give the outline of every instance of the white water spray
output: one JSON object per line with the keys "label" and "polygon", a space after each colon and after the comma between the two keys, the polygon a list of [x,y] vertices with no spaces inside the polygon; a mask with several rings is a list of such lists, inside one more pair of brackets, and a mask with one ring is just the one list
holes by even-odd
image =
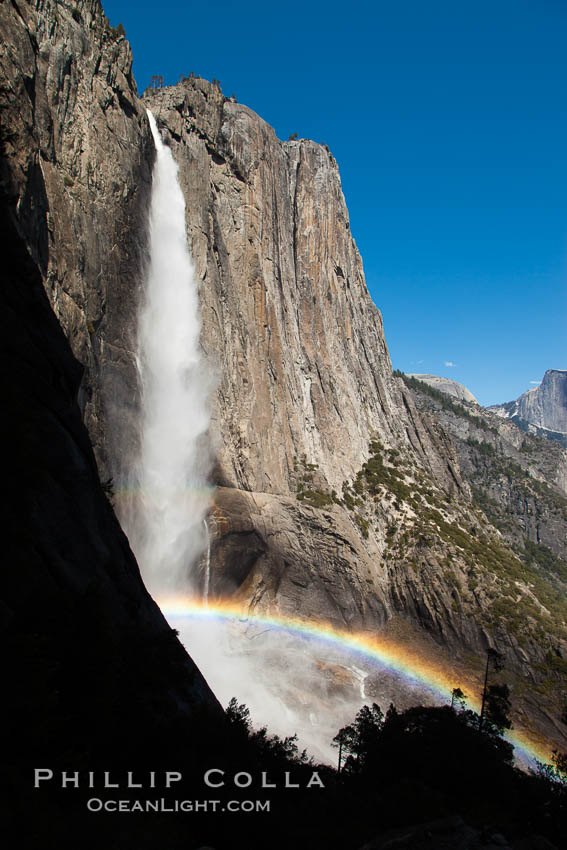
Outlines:
{"label": "white water spray", "polygon": [[196,583],[190,573],[204,548],[203,521],[209,505],[209,494],[206,487],[209,459],[205,436],[209,425],[208,398],[210,383],[199,345],[200,325],[198,293],[194,269],[187,245],[184,198],[178,180],[178,167],[169,148],[163,143],[153,115],[147,112],[156,149],[149,224],[150,261],[138,326],[137,357],[141,391],[142,417],[140,454],[134,475],[138,496],[131,516],[126,521],[131,542],[146,581],[153,592],[175,591]]}

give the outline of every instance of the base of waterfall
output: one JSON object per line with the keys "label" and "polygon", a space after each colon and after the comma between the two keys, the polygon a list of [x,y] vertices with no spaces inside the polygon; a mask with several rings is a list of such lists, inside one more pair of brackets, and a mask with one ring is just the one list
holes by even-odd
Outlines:
{"label": "base of waterfall", "polygon": [[330,764],[336,763],[336,753],[331,742],[341,726],[349,723],[363,704],[376,702],[385,708],[392,703],[402,709],[416,705],[440,705],[445,701],[417,683],[404,682],[401,676],[379,664],[360,658],[360,654],[338,647],[329,647],[325,641],[251,623],[245,619],[224,622],[209,618],[211,611],[203,605],[204,617],[189,617],[165,611],[167,617],[221,703],[226,706],[233,696],[248,707],[255,725],[268,727],[269,732],[285,737],[296,733],[299,747],[319,761]]}

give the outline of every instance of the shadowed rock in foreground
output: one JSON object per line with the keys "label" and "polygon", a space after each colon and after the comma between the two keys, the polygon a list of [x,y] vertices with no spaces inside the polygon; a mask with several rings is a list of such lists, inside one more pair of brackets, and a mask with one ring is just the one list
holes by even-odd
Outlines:
{"label": "shadowed rock in foreground", "polygon": [[[18,784],[25,770],[39,762],[82,764],[131,762],[155,753],[158,762],[181,745],[225,726],[222,709],[144,587],[135,559],[111,507],[112,485],[101,486],[95,457],[81,413],[93,424],[85,399],[91,385],[68,343],[81,337],[71,318],[80,315],[80,325],[98,321],[87,306],[93,285],[103,294],[116,249],[97,228],[105,222],[111,230],[126,226],[118,203],[116,217],[102,214],[96,203],[129,193],[121,177],[142,160],[140,176],[150,174],[138,133],[135,148],[112,164],[113,174],[91,174],[92,184],[82,182],[79,163],[84,152],[75,147],[77,124],[101,121],[103,94],[113,90],[125,118],[139,127],[131,107],[119,95],[128,80],[121,71],[125,52],[108,37],[108,25],[97,2],[77,3],[75,16],[61,4],[2,3],[0,7],[3,34],[10,38],[10,50],[3,54],[0,221],[3,260],[0,317],[3,476],[5,497],[2,568],[0,574],[0,626],[4,653],[3,676],[6,744],[3,753],[7,778]],[[65,336],[45,290],[52,290],[57,314],[65,316]],[[91,157],[113,159],[102,145]],[[90,23],[90,32],[78,25],[77,16]],[[81,96],[88,77],[91,99]],[[85,360],[97,360],[94,347]]]}

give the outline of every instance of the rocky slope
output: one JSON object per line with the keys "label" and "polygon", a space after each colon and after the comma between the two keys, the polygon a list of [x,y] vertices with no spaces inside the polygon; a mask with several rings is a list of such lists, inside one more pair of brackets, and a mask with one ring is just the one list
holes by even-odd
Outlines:
{"label": "rocky slope", "polygon": [[[525,573],[524,580],[540,599],[545,595],[551,604],[554,599],[562,604],[567,591],[567,453],[558,442],[529,434],[513,422],[505,421],[491,410],[467,403],[455,403],[429,385],[405,375],[404,380],[412,392],[416,404],[424,416],[433,415],[451,437],[455,446],[464,479],[470,486],[474,504],[480,509],[529,572]],[[513,616],[513,605],[519,603],[517,592],[505,594],[500,603],[501,617],[516,634],[520,628],[520,615]],[[559,622],[565,615],[557,612]],[[520,579],[522,568],[517,570]],[[552,630],[549,622],[545,628]]]}
{"label": "rocky slope", "polygon": [[[3,188],[20,241],[27,246],[74,353],[86,365],[78,396],[102,472],[123,483],[136,442],[137,388],[132,336],[145,255],[145,221],[153,153],[144,107],[150,106],[177,160],[186,201],[188,237],[201,282],[202,343],[218,379],[211,432],[216,454],[215,482],[218,486],[212,517],[212,591],[238,597],[253,606],[326,619],[336,625],[371,630],[386,628],[421,644],[473,678],[480,676],[486,647],[496,641],[506,654],[510,678],[520,685],[527,676],[537,687],[555,688],[558,706],[565,686],[560,681],[566,652],[563,609],[548,602],[548,585],[538,587],[473,502],[452,441],[435,417],[420,413],[405,382],[392,374],[380,315],[366,291],[361,260],[351,235],[336,162],[326,148],[306,140],[280,142],[265,121],[206,81],[195,79],[136,98],[128,43],[111,30],[96,1],[5,3],[0,6],[8,39],[2,48]],[[533,687],[518,704],[536,726],[559,739],[566,731],[543,713]],[[497,600],[515,592],[528,608],[519,630]]]}
{"label": "rocky slope", "polygon": [[543,436],[560,441],[563,445],[567,445],[567,370],[547,370],[540,385],[525,392],[515,401],[493,406],[490,409],[503,418],[510,419],[533,433],[543,432]]}
{"label": "rocky slope", "polygon": [[429,374],[410,374],[409,376],[429,385],[438,390],[458,399],[478,404],[477,400],[467,387],[454,380]]}
{"label": "rocky slope", "polygon": [[420,410],[434,415],[454,441],[463,477],[470,485],[473,498],[509,545],[530,561],[538,551],[543,560],[553,564],[552,554],[562,561],[567,575],[567,452],[556,442],[529,434],[512,422],[504,421],[491,410],[474,405],[449,403],[423,383],[407,376],[406,381]]}

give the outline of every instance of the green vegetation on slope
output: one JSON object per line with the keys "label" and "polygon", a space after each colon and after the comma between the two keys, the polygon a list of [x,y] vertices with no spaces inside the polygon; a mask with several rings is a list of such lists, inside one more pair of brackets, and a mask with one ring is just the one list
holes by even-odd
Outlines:
{"label": "green vegetation on slope", "polygon": [[448,410],[465,419],[472,423],[480,429],[497,433],[497,429],[491,426],[484,420],[480,417],[470,413],[462,404],[455,403],[448,395],[424,382],[409,376],[399,370],[394,370],[394,376],[402,378],[405,384],[411,389],[424,393],[437,401],[443,409]]}

